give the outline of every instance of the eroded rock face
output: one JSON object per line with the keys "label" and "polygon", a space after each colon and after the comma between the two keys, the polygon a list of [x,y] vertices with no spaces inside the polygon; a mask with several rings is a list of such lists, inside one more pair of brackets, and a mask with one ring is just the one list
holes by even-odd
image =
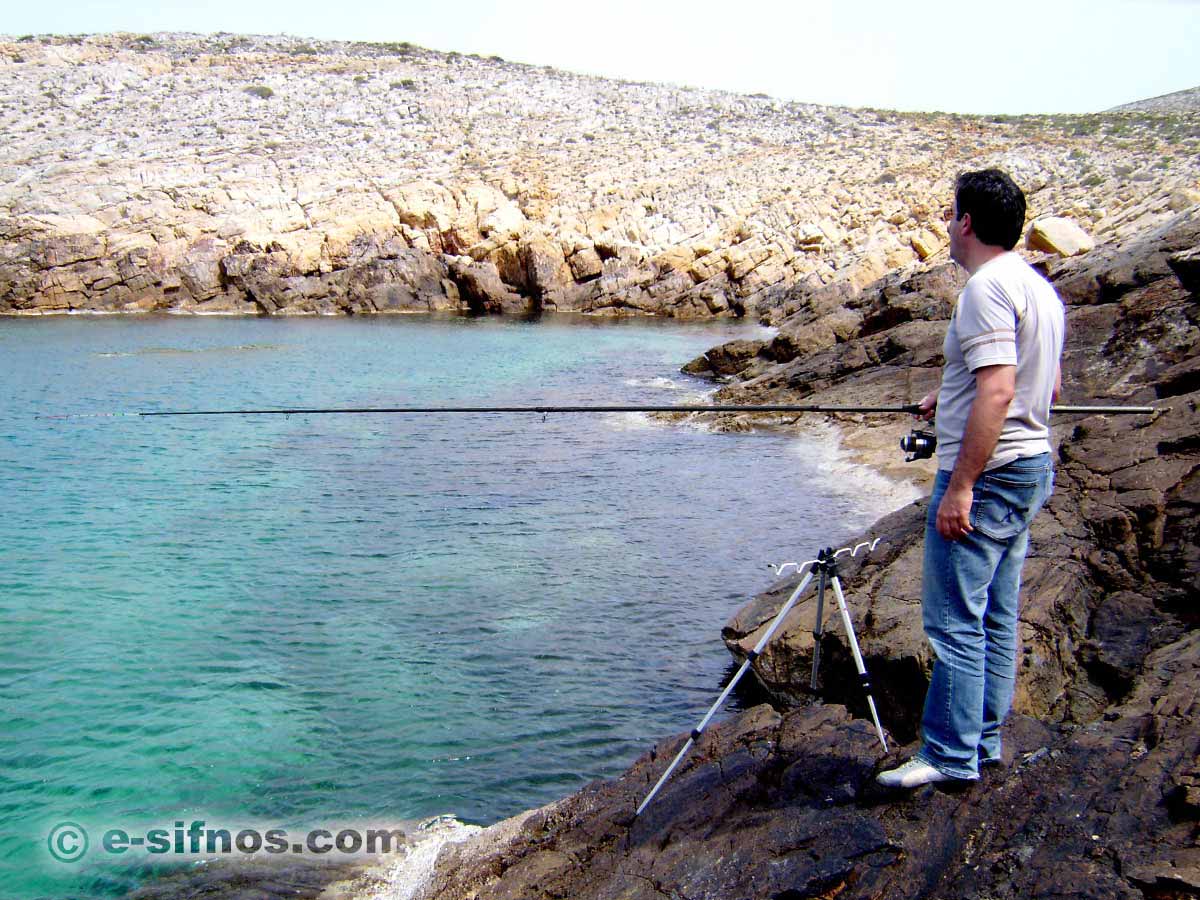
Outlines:
{"label": "eroded rock face", "polygon": [[[35,314],[87,310],[315,314],[456,310],[760,318],[775,324],[811,295],[855,297],[888,271],[943,262],[946,237],[941,218],[955,171],[990,164],[1010,169],[1030,195],[1031,214],[1069,219],[1102,242],[1188,201],[1200,171],[1200,119],[1151,113],[1004,119],[836,109],[724,93],[610,81],[397,44],[351,44],[223,35],[110,35],[0,41],[0,106],[10,127],[0,151],[0,312]],[[797,353],[845,336],[854,323],[839,318],[794,335]],[[1160,168],[1164,141],[1172,142],[1173,161]],[[1112,129],[1123,134],[1119,149],[1103,138]]]}

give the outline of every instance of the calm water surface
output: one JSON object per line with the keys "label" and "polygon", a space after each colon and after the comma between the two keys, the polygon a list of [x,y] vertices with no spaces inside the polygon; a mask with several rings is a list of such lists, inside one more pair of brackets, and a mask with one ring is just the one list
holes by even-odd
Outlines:
{"label": "calm water surface", "polygon": [[183,408],[432,404],[499,405],[696,402],[710,386],[677,373],[680,365],[715,343],[754,332],[744,327],[415,317],[383,320],[99,319],[0,320],[0,463],[2,467],[0,577],[0,897],[100,897],[125,892],[142,874],[95,849],[75,865],[54,864],[45,847],[48,829],[66,819],[91,829],[190,820],[303,828],[404,820],[449,812],[482,825],[561,796],[592,779],[617,774],[659,737],[690,728],[711,702],[728,662],[718,630],[740,603],[771,581],[767,563],[799,558],[848,538],[906,498],[839,473],[826,448],[773,434],[721,435],[629,415],[424,417],[378,416],[36,419],[36,415]]}

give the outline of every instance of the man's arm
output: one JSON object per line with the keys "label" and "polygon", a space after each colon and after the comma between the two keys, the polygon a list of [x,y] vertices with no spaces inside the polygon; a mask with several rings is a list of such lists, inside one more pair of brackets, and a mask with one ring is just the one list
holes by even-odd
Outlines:
{"label": "man's arm", "polygon": [[1015,379],[1016,367],[1012,365],[983,366],[975,371],[976,392],[949,484],[938,509],[936,527],[942,537],[948,540],[957,540],[973,530],[969,522],[973,487],[996,446],[1015,392]]}

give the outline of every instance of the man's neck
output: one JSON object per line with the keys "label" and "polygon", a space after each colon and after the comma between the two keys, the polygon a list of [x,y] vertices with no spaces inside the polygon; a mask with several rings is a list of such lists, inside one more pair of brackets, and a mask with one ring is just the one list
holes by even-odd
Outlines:
{"label": "man's neck", "polygon": [[980,268],[989,262],[1009,252],[1000,246],[984,244],[976,242],[972,248],[969,256],[963,266],[972,277]]}

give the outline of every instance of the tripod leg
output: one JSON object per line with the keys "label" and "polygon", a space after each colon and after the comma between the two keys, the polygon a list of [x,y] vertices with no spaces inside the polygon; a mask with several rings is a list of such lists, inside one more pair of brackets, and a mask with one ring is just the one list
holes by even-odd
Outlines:
{"label": "tripod leg", "polygon": [[636,810],[635,815],[640,815],[653,799],[703,732],[712,718],[726,701],[742,677],[769,642],[787,614],[791,610],[811,581],[813,572],[809,570],[775,617],[767,631],[760,639],[732,679],[701,721],[664,773]]}
{"label": "tripod leg", "polygon": [[841,586],[840,580],[835,574],[832,579],[833,586],[857,671],[865,694],[876,731],[885,752],[888,750],[886,741],[871,693],[869,680],[856,637]]}
{"label": "tripod leg", "polygon": [[823,632],[823,614],[824,599],[827,580],[827,575],[823,567],[818,582],[818,588],[816,618],[813,631],[814,648],[810,684],[811,690],[815,692],[818,687],[818,674],[821,650],[821,643]]}

